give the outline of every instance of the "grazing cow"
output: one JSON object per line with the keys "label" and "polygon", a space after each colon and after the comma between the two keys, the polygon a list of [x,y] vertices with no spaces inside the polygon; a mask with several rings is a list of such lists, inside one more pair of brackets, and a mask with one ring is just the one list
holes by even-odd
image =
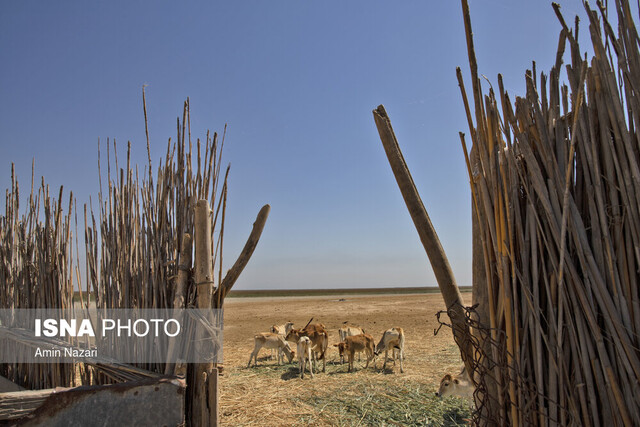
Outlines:
{"label": "grazing cow", "polygon": [[306,336],[302,336],[298,341],[297,346],[300,374],[300,378],[303,379],[304,375],[305,367],[308,366],[312,378],[314,377],[312,363],[311,359],[312,345],[310,338]]}
{"label": "grazing cow", "polygon": [[290,342],[297,343],[302,336],[306,336],[311,340],[313,360],[317,363],[317,360],[323,359],[323,372],[326,372],[326,359],[325,355],[328,345],[328,333],[324,325],[320,323],[313,324],[308,324],[305,328],[299,329],[293,329],[286,335],[286,340]]}
{"label": "grazing cow", "polygon": [[[345,321],[342,326],[338,329],[339,338],[341,342],[345,341],[346,337],[353,336],[361,334],[365,334],[365,329],[355,326],[347,325]],[[341,363],[344,363],[343,353],[340,354],[341,359]],[[360,360],[360,352],[359,354],[359,362]]]}
{"label": "grazing cow", "polygon": [[367,359],[365,370],[368,366],[369,363],[373,358],[374,362],[374,369],[376,368],[375,363],[375,353],[374,338],[368,334],[358,334],[358,335],[346,337],[344,341],[333,345],[338,348],[342,359],[344,356],[345,352],[348,356],[349,367],[348,371],[352,373],[353,369],[354,357],[355,353],[365,352]]}
{"label": "grazing cow", "polygon": [[475,387],[467,374],[466,369],[463,368],[462,372],[458,376],[454,377],[450,374],[446,374],[441,381],[439,389],[435,394],[438,397],[457,396],[459,397],[473,399],[473,395],[475,391]]}
{"label": "grazing cow", "polygon": [[404,344],[405,339],[403,329],[399,327],[394,327],[384,332],[383,336],[375,348],[375,355],[380,354],[384,349],[385,353],[385,358],[383,366],[383,371],[386,367],[388,352],[391,348],[395,366],[395,349],[399,349],[400,371],[403,374]]}
{"label": "grazing cow", "polygon": [[255,367],[257,364],[257,355],[261,348],[273,349],[277,349],[277,361],[280,366],[283,352],[288,358],[290,364],[295,355],[295,351],[292,351],[287,341],[280,335],[269,332],[266,333],[261,333],[254,336],[254,349],[250,356],[249,362],[247,367],[250,367],[253,358]]}
{"label": "grazing cow", "polygon": [[[270,330],[272,333],[276,333],[280,335],[284,338],[293,327],[294,323],[290,321],[284,324],[278,325],[273,325]],[[273,352],[272,355],[273,357]]]}

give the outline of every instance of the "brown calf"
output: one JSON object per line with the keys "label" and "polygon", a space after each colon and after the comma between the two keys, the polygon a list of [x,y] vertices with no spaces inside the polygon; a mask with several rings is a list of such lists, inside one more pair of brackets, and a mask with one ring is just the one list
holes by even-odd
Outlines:
{"label": "brown calf", "polygon": [[[356,326],[348,325],[345,321],[342,326],[338,330],[339,338],[341,342],[345,341],[346,337],[353,336],[366,333],[364,329]],[[341,363],[344,363],[344,358],[341,353]],[[360,359],[360,353],[359,355],[359,361]]]}
{"label": "brown calf", "polygon": [[328,333],[324,325],[320,323],[308,324],[304,329],[292,329],[286,336],[286,340],[297,344],[301,336],[309,337],[312,347],[312,352],[314,361],[321,359],[323,360],[323,372],[326,372],[326,359],[325,355],[328,345]]}
{"label": "brown calf", "polygon": [[349,367],[348,371],[352,373],[355,353],[365,352],[367,359],[365,370],[368,366],[369,363],[373,358],[374,362],[374,370],[375,368],[374,338],[368,334],[358,334],[358,335],[346,337],[344,341],[333,345],[339,348],[341,358],[346,353],[348,357]]}

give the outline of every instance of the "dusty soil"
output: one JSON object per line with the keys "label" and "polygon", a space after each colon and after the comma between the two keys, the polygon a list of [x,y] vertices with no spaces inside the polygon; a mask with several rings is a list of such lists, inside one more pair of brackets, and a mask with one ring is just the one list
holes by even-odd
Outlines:
{"label": "dusty soil", "polygon": [[[444,373],[456,371],[462,365],[449,328],[444,328],[434,337],[434,331],[438,326],[435,313],[445,308],[441,294],[411,294],[407,295],[363,295],[309,297],[245,298],[230,298],[225,303],[224,324],[224,371],[220,381],[220,402],[221,420],[224,425],[327,425],[350,424],[330,409],[331,396],[362,387],[363,393],[401,387],[432,395]],[[253,337],[255,333],[268,331],[272,325],[293,321],[297,328],[304,326],[311,317],[325,325],[329,331],[330,350],[327,355],[327,373],[319,372],[313,380],[307,376],[302,381],[298,376],[297,362],[277,367],[276,361],[268,358],[268,350],[261,350],[257,368],[247,368],[249,356],[253,349]],[[340,365],[337,350],[330,345],[338,342],[337,330],[345,321],[362,327],[378,341],[386,329],[396,326],[403,327],[406,336],[404,374],[390,360],[385,371],[381,371],[382,357],[377,359],[377,368],[364,369],[364,361],[356,363],[356,373],[347,373],[347,365]],[[470,304],[471,293],[464,293],[465,303]]]}

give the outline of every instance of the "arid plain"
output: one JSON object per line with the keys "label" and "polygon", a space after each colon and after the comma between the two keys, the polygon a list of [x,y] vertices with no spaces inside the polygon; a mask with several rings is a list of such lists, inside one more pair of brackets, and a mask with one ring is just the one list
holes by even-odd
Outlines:
{"label": "arid plain", "polygon": [[[440,293],[427,294],[379,295],[334,295],[306,297],[276,297],[230,298],[225,301],[224,326],[224,371],[220,381],[220,402],[221,420],[224,425],[434,425],[455,425],[463,421],[468,405],[456,399],[443,401],[435,398],[434,394],[444,373],[457,371],[462,364],[449,328],[444,327],[434,336],[438,324],[435,313],[445,308]],[[329,347],[326,373],[318,372],[314,378],[299,379],[297,362],[278,366],[276,360],[268,358],[270,351],[263,349],[259,354],[258,367],[246,368],[253,347],[253,334],[268,331],[272,325],[292,321],[296,327],[303,327],[311,318],[326,325],[329,332]],[[377,368],[364,368],[364,359],[356,365],[356,372],[347,374],[347,364],[341,365],[337,351],[333,344],[339,341],[337,330],[345,321],[361,327],[378,341],[386,329],[396,326],[402,327],[406,335],[404,373],[399,373],[399,366],[389,361],[386,370],[382,371],[383,354],[376,360]],[[466,304],[470,303],[471,293],[462,293]]]}

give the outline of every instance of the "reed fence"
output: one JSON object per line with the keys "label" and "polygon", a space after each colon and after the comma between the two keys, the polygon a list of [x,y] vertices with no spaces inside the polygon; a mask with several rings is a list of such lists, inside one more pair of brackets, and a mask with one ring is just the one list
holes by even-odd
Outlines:
{"label": "reed fence", "polygon": [[483,93],[474,50],[468,1],[462,0],[472,84],[471,107],[459,68],[457,73],[473,142],[469,152],[464,134],[460,134],[470,178],[477,246],[473,253],[483,261],[474,278],[474,292],[487,295],[478,302],[479,317],[488,321],[481,327],[488,335],[477,347],[486,392],[477,395],[479,425],[497,422],[515,425],[640,425],[640,127],[640,42],[628,0],[616,0],[610,9],[617,15],[617,30],[610,24],[607,8],[599,2],[595,10],[584,2],[594,56],[588,60],[578,43],[579,20],[570,29],[556,4],[552,4],[561,26],[555,64],[548,73],[538,75],[534,65],[526,75],[526,94],[512,98],[504,89],[500,74],[497,93],[493,87]]}
{"label": "reed fence", "polygon": [[[105,160],[98,146],[98,173],[100,185],[95,215],[91,198],[89,205],[84,205],[85,281],[81,278],[79,258],[77,205],[72,192],[67,203],[63,202],[63,187],[55,199],[42,178],[40,187],[34,185],[34,171],[32,167],[31,190],[26,208],[21,214],[19,184],[12,166],[12,188],[7,190],[5,214],[0,217],[0,308],[57,308],[61,310],[86,310],[91,306],[98,309],[131,308],[183,308],[194,305],[197,290],[191,275],[191,245],[185,246],[188,254],[183,253],[180,246],[184,236],[192,236],[194,232],[194,208],[197,200],[206,199],[213,210],[207,218],[210,223],[212,261],[217,285],[222,282],[222,258],[227,187],[229,167],[223,169],[222,158],[224,139],[208,132],[204,141],[191,141],[189,99],[184,104],[182,120],[177,119],[177,138],[174,142],[169,138],[166,151],[155,172],[152,164],[148,127],[146,132],[148,163],[141,172],[131,161],[131,142],[127,148],[125,163],[119,163],[116,142],[107,141]],[[164,364],[148,364],[135,367],[122,364],[108,364],[88,362],[80,365],[62,364],[3,364],[0,373],[20,385],[33,389],[118,382],[163,373],[168,369]],[[175,283],[181,270],[186,271],[181,288]],[[183,298],[176,298],[176,288],[180,289]],[[143,90],[143,103],[147,125],[145,96]],[[103,188],[103,176],[106,161],[106,181]],[[21,345],[14,341],[4,345]],[[81,301],[74,305],[74,297]]]}

